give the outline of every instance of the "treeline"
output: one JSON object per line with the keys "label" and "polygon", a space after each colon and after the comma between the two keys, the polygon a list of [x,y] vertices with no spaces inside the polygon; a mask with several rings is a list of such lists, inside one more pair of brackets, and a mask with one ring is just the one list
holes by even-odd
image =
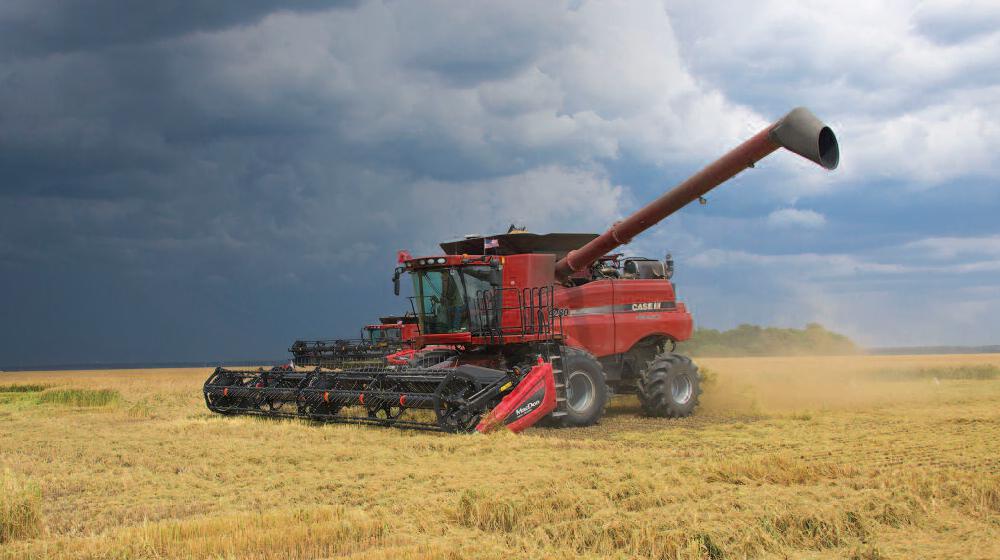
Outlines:
{"label": "treeline", "polygon": [[744,324],[730,330],[722,331],[698,327],[690,340],[678,344],[678,352],[696,356],[770,356],[793,355],[837,355],[861,353],[861,349],[846,336],[832,332],[817,323],[810,323],[803,329],[766,327]]}

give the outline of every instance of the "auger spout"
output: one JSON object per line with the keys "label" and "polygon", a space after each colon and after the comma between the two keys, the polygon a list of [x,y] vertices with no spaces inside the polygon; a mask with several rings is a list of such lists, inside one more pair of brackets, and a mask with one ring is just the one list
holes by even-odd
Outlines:
{"label": "auger spout", "polygon": [[834,170],[839,162],[839,144],[833,131],[804,107],[799,107],[644,207],[611,227],[608,231],[576,250],[570,252],[556,263],[555,272],[558,280],[564,280],[575,272],[588,267],[598,259],[664,219],[770,154],[782,147],[816,163],[828,170]]}

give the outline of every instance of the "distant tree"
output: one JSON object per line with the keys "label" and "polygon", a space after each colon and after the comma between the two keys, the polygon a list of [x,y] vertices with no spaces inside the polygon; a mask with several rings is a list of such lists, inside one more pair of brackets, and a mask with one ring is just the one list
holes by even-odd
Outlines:
{"label": "distant tree", "polygon": [[747,324],[742,324],[733,329],[725,331],[697,327],[691,339],[678,345],[678,351],[695,356],[770,356],[793,355],[839,355],[860,353],[861,349],[846,336],[828,330],[818,323],[808,323],[804,329],[765,327]]}

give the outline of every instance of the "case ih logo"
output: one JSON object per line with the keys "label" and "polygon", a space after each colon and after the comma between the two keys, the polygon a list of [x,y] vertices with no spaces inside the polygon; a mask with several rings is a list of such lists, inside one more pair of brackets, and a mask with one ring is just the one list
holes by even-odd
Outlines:
{"label": "case ih logo", "polygon": [[673,301],[655,301],[653,302],[645,302],[589,307],[568,310],[566,315],[571,316],[576,316],[615,313],[640,313],[671,310],[676,309],[676,303]]}

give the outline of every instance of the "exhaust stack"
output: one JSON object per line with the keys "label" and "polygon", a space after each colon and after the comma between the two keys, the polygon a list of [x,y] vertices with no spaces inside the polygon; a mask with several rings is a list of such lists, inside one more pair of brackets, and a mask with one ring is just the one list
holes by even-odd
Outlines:
{"label": "exhaust stack", "polygon": [[606,232],[577,250],[571,251],[555,264],[556,280],[563,281],[575,272],[588,267],[601,257],[623,244],[742,171],[782,147],[816,163],[825,169],[832,170],[839,165],[839,144],[833,131],[804,107],[798,107],[771,125],[624,220],[614,225]]}

